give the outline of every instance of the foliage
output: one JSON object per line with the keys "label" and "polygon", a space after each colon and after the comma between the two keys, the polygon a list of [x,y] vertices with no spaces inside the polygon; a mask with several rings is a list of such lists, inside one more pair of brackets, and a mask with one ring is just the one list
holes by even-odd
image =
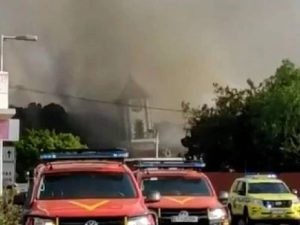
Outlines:
{"label": "foliage", "polygon": [[205,104],[200,108],[192,108],[189,103],[182,102],[182,106],[186,120],[190,127],[188,135],[182,141],[183,145],[189,148],[189,154],[194,155],[204,154],[207,160],[208,168],[212,170],[219,169],[221,164],[229,164],[237,169],[267,170],[271,168],[284,169],[300,168],[300,71],[294,64],[285,59],[282,64],[276,71],[275,75],[266,79],[257,86],[251,80],[247,80],[248,87],[239,90],[235,88],[223,87],[218,84],[214,84],[214,90],[216,97],[214,107],[209,107]]}
{"label": "foliage", "polygon": [[50,150],[61,149],[71,149],[86,148],[86,146],[80,143],[80,138],[69,133],[56,133],[55,131],[43,130],[37,130],[31,129],[26,132],[16,144],[17,158],[17,167],[16,169],[20,179],[24,182],[25,176],[25,172],[29,170],[34,168],[34,167],[38,161],[40,151],[44,149]]}
{"label": "foliage", "polygon": [[19,206],[13,204],[12,202],[13,198],[13,194],[11,193],[5,192],[4,196],[0,200],[0,224],[3,225],[13,225],[20,224],[21,217],[22,213],[22,208]]}

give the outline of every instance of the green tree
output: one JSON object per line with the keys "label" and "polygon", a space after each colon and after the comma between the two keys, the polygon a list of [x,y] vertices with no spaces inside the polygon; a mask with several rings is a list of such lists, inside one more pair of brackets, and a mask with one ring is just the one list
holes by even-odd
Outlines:
{"label": "green tree", "polygon": [[188,134],[182,141],[183,145],[189,148],[189,155],[204,154],[207,160],[208,168],[213,170],[220,169],[220,165],[227,163],[238,169],[267,170],[271,168],[284,169],[291,169],[300,168],[300,70],[293,63],[288,60],[283,60],[282,65],[276,70],[276,74],[266,79],[257,86],[250,80],[247,81],[248,86],[244,89],[239,90],[214,84],[215,96],[215,104],[212,108],[204,105],[200,108],[191,108],[189,103],[183,103],[182,106],[186,120],[190,127]]}
{"label": "green tree", "polygon": [[86,148],[86,146],[80,143],[80,138],[69,133],[56,133],[55,131],[43,130],[36,130],[32,129],[27,131],[15,145],[17,153],[17,166],[16,170],[18,175],[18,182],[24,182],[26,173],[26,171],[33,169],[39,160],[39,155],[40,151],[45,149],[49,150],[62,149],[71,149]]}
{"label": "green tree", "polygon": [[272,164],[279,163],[286,164],[285,168],[290,167],[295,169],[300,166],[300,115],[300,69],[296,67],[293,63],[288,60],[284,60],[282,64],[276,71],[275,75],[266,80],[263,90],[257,96],[257,97],[251,100],[253,112],[258,111],[257,116],[252,121],[254,128],[255,126],[256,136],[260,138],[258,143],[264,146],[268,155],[273,155],[272,159],[277,161]]}
{"label": "green tree", "polygon": [[[207,165],[207,169],[212,170],[220,169],[220,165],[228,163],[240,167],[244,165],[243,160],[244,156],[235,150],[240,147],[241,143],[247,141],[245,137],[247,134],[239,132],[242,130],[246,130],[244,121],[245,121],[245,107],[247,98],[252,95],[255,89],[251,88],[243,90],[239,90],[228,87],[223,87],[217,84],[214,84],[214,92],[216,96],[214,107],[209,107],[205,104],[200,108],[191,108],[189,103],[182,102],[182,107],[186,118],[190,128],[187,136],[182,141],[183,145],[189,148],[189,154],[194,155],[199,155],[204,154]],[[251,85],[251,80],[247,82]]]}

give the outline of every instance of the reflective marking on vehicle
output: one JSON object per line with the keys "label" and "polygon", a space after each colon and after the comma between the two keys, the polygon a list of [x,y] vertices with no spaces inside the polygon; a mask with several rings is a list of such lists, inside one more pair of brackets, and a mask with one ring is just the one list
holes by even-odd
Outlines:
{"label": "reflective marking on vehicle", "polygon": [[82,208],[88,210],[88,211],[92,211],[101,206],[109,202],[108,200],[104,200],[104,201],[99,202],[92,205],[89,205],[85,204],[75,201],[69,201],[70,203]]}
{"label": "reflective marking on vehicle", "polygon": [[189,201],[195,198],[192,197],[184,198],[183,199],[171,197],[165,197],[165,199],[167,199],[183,205],[184,204]]}

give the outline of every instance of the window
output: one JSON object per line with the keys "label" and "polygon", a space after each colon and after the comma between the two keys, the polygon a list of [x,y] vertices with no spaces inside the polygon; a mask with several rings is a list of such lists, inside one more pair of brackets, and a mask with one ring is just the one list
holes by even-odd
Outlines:
{"label": "window", "polygon": [[135,121],[135,138],[137,139],[144,138],[144,124],[142,120],[138,119]]}
{"label": "window", "polygon": [[153,191],[158,191],[163,195],[179,195],[177,196],[185,195],[206,196],[210,196],[211,194],[210,188],[208,183],[207,182],[204,178],[195,178],[175,177],[158,177],[160,178],[156,178],[144,179],[142,184],[143,194],[146,195],[150,192]]}
{"label": "window", "polygon": [[245,195],[246,193],[246,183],[242,181],[240,182],[239,183],[237,187],[237,193],[240,195]]}
{"label": "window", "polygon": [[235,193],[239,192],[238,191],[238,187],[241,182],[240,181],[236,181],[234,184],[232,191]]}
{"label": "window", "polygon": [[139,112],[144,108],[142,107],[146,107],[144,105],[144,101],[141,99],[133,99],[131,100],[130,101],[131,106],[132,104],[131,108],[133,112]]}
{"label": "window", "polygon": [[38,198],[41,199],[77,199],[100,198],[134,198],[136,194],[132,181],[129,175],[125,173],[112,173],[90,172],[70,172],[72,173],[46,174],[42,180],[40,186]]}
{"label": "window", "polygon": [[280,182],[266,182],[264,183],[249,183],[249,188],[248,193],[254,194],[269,193],[290,193],[289,189],[288,189],[284,183]]}

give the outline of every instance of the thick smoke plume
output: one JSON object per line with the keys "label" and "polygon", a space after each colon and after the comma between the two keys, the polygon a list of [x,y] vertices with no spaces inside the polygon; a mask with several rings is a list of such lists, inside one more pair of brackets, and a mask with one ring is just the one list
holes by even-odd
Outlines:
{"label": "thick smoke plume", "polygon": [[[300,58],[300,40],[299,36],[300,18],[300,1],[286,0],[253,0],[249,1],[231,0],[224,1],[214,0],[100,0],[0,0],[0,34],[37,34],[40,40],[36,43],[6,42],[5,47],[5,66],[11,75],[11,84],[42,90],[47,92],[64,93],[110,101],[114,101],[119,95],[130,74],[146,89],[150,96],[153,105],[170,108],[179,108],[181,100],[187,100],[197,105],[212,98],[212,81],[241,87],[249,77],[256,81],[272,74],[282,59],[287,57],[298,63]],[[86,102],[67,99],[48,95],[11,89],[11,104],[24,105],[31,101],[45,103],[55,101],[68,107],[67,111],[86,112],[101,112],[105,118],[113,119],[109,107]],[[153,111],[152,114],[156,121],[170,120],[174,122],[183,122],[181,113]]]}

